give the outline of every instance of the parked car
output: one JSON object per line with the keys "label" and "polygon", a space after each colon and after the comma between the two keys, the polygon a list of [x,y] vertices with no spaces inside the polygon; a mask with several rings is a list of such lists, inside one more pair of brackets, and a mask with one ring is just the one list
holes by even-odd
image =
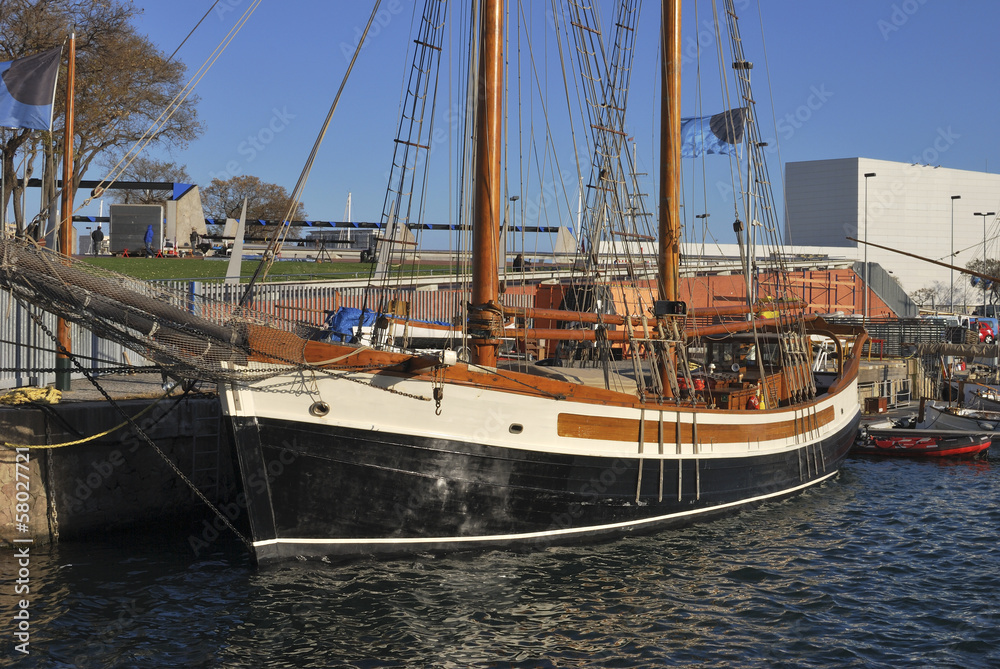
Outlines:
{"label": "parked car", "polygon": [[995,342],[995,330],[992,323],[985,319],[977,319],[972,321],[973,329],[978,329],[979,339],[979,343],[992,344]]}

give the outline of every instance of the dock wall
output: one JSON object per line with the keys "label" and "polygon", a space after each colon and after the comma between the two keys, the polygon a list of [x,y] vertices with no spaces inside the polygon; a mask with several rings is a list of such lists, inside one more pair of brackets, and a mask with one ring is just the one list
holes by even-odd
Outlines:
{"label": "dock wall", "polygon": [[[85,439],[124,422],[122,415],[106,402],[81,402],[51,405],[0,408],[0,436],[9,444],[33,446],[70,443],[56,448],[0,449],[0,487],[5,501],[0,506],[0,538],[5,542],[31,537],[36,543],[85,538],[90,533],[122,530],[205,512],[205,504],[178,475],[175,466],[216,506],[235,496],[236,486],[228,433],[224,428],[217,397],[183,397],[160,400],[138,399],[119,401],[121,407],[150,437],[163,456],[127,426],[95,439]],[[28,494],[27,508],[19,507],[18,492]]]}

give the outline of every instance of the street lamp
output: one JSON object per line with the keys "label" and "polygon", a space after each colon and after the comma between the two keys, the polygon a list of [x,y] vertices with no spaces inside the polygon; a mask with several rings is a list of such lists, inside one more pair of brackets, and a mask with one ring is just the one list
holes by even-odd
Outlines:
{"label": "street lamp", "polygon": [[869,276],[867,235],[868,221],[868,178],[877,176],[875,172],[864,173],[865,181],[865,201],[864,224],[865,235],[864,239],[865,243],[864,256],[864,286],[863,309],[863,325],[867,323],[869,308]]}
{"label": "street lamp", "polygon": [[[519,194],[510,196],[511,206],[511,233],[515,233],[516,223],[516,202],[519,198]],[[511,242],[511,246],[514,247],[514,241],[512,238]]]}
{"label": "street lamp", "polygon": [[[954,206],[955,200],[960,199],[961,195],[953,195],[951,198],[951,257],[949,264],[954,264]],[[954,313],[954,270],[953,267],[950,271],[950,287],[949,300],[951,313]]]}
{"label": "street lamp", "polygon": [[695,218],[701,220],[701,235],[702,243],[701,254],[704,258],[705,252],[705,241],[707,238],[707,220],[710,216],[710,213],[696,214]]}
{"label": "street lamp", "polygon": [[[995,212],[988,212],[984,213],[976,212],[974,216],[983,216],[983,273],[986,274],[986,255],[987,251],[986,242],[986,221],[987,217],[995,215]],[[982,316],[987,317],[987,290],[985,279],[982,283],[983,285],[983,309]]]}

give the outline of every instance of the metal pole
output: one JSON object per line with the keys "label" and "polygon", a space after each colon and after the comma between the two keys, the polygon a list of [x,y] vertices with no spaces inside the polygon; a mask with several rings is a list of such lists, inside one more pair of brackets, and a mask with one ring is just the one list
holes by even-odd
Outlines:
{"label": "metal pole", "polygon": [[[72,256],[73,250],[72,243],[73,175],[74,105],[75,53],[75,34],[71,34],[69,42],[68,57],[66,104],[64,138],[63,177],[61,203],[61,226],[59,232],[59,251],[68,257]],[[72,348],[70,324],[60,317],[57,322],[57,337],[60,348],[56,358],[56,372],[55,387],[61,391],[71,390],[71,362],[69,356]]]}
{"label": "metal pole", "polygon": [[[513,253],[516,246],[514,236],[516,233],[516,203],[519,198],[519,195],[514,195],[510,197],[511,207],[511,227],[510,225],[511,239],[510,243],[511,247],[510,252]],[[522,254],[524,250],[522,247]]]}
{"label": "metal pole", "polygon": [[865,181],[865,203],[864,220],[865,238],[864,261],[864,285],[863,308],[863,325],[867,324],[869,312],[869,277],[867,233],[868,225],[868,178],[876,176],[876,172],[864,173]]}
{"label": "metal pole", "polygon": [[[955,200],[960,199],[962,196],[955,195],[951,197],[951,249],[950,253],[951,263],[954,263],[954,206]],[[954,272],[953,268],[950,272],[950,281],[949,302],[951,314],[955,312],[954,305]]]}
{"label": "metal pole", "polygon": [[[974,216],[983,216],[983,272],[986,273],[987,265],[987,247],[986,224],[987,217],[995,215],[995,212],[975,212]],[[987,287],[985,279],[983,282],[983,307],[982,316],[987,318]]]}

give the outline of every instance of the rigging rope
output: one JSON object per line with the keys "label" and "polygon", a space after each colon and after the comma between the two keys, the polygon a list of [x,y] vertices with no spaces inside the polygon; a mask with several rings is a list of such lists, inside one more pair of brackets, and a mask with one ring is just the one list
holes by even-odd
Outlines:
{"label": "rigging rope", "polygon": [[124,172],[154,138],[158,130],[165,126],[192,93],[197,85],[226,49],[245,24],[262,0],[254,0],[244,13],[202,65],[170,102],[160,115],[128,151],[111,169],[94,190],[75,211],[78,211],[87,205],[123,176]]}
{"label": "rigging rope", "polygon": [[360,38],[354,54],[348,66],[336,95],[292,193],[290,197],[289,208],[283,225],[276,230],[269,243],[262,259],[248,283],[239,305],[244,308],[250,302],[256,282],[265,278],[278,253],[290,228],[288,224],[297,209],[306,183],[324,138],[354,65],[364,45],[368,33],[377,15],[381,0],[376,0],[369,20]]}
{"label": "rigging rope", "polygon": [[41,318],[33,311],[29,310],[29,314],[39,327],[57,346],[61,354],[69,358],[78,371],[82,373],[106,400],[125,420],[142,440],[147,443],[192,491],[198,498],[202,500],[247,547],[252,554],[254,550],[253,544],[232,523],[227,516],[210,501],[207,497],[155,443],[143,429],[124,410],[107,392],[90,372],[83,367],[70,351],[66,350],[54,333],[46,326]]}

